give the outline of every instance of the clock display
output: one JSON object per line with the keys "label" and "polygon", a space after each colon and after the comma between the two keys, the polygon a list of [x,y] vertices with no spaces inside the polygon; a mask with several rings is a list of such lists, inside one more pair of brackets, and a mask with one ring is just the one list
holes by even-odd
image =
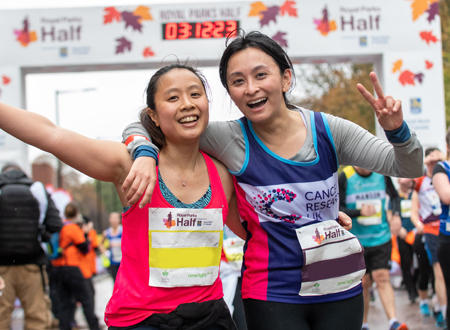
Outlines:
{"label": "clock display", "polygon": [[236,31],[239,27],[239,21],[235,20],[215,20],[217,21],[194,22],[178,22],[162,23],[162,36],[163,40],[173,40],[196,39],[210,39],[225,38],[232,32]]}

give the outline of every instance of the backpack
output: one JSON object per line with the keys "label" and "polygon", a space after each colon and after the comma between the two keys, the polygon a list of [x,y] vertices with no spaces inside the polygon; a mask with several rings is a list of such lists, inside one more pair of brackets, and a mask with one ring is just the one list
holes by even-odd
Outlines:
{"label": "backpack", "polygon": [[34,183],[21,171],[13,170],[0,174],[0,256],[17,263],[35,257],[41,253],[40,241],[41,223],[40,205],[31,188]]}
{"label": "backpack", "polygon": [[65,247],[63,248],[60,244],[60,232],[56,232],[52,234],[51,234],[50,238],[47,243],[46,245],[47,249],[47,256],[49,260],[54,260],[59,258],[63,256],[63,250],[69,247],[69,246],[73,245],[73,241]]}

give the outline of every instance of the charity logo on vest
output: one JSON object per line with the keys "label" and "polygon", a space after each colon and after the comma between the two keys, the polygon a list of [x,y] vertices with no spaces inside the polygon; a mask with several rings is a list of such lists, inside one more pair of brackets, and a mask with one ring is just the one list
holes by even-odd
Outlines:
{"label": "charity logo on vest", "polygon": [[295,193],[287,189],[281,188],[271,189],[263,193],[258,194],[252,198],[260,212],[270,217],[278,220],[282,220],[290,223],[294,223],[303,216],[295,214],[285,215],[279,215],[274,212],[271,207],[275,203],[279,201],[284,201],[290,203],[298,196]]}
{"label": "charity logo on vest", "polygon": [[206,221],[202,219],[198,219],[198,215],[197,214],[189,213],[176,213],[175,218],[172,212],[168,212],[167,218],[163,218],[163,222],[165,226],[169,229],[173,227],[200,227],[203,225],[210,225],[211,221]]}

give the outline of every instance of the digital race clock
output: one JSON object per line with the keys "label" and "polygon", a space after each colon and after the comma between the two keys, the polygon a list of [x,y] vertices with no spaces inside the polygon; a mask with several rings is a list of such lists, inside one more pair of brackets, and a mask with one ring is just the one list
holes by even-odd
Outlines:
{"label": "digital race clock", "polygon": [[162,23],[162,36],[163,40],[181,40],[193,38],[198,39],[225,38],[232,32],[236,31],[239,27],[239,21],[235,20],[215,20],[217,21],[194,22],[178,22]]}

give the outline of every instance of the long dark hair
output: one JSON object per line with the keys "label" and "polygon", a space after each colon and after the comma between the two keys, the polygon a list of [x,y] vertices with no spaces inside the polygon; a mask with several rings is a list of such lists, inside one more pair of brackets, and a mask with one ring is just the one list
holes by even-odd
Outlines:
{"label": "long dark hair", "polygon": [[[239,35],[233,34],[227,38],[226,48],[221,58],[219,66],[219,73],[222,84],[228,92],[227,76],[226,78],[228,63],[231,57],[231,56],[238,52],[247,48],[256,48],[262,51],[271,57],[275,61],[279,68],[280,74],[284,73],[286,69],[290,69],[293,74],[293,79],[295,79],[293,65],[288,55],[278,43],[268,36],[258,31],[253,31],[246,34],[242,31],[239,31]],[[286,97],[286,93],[283,91],[283,97],[286,105],[290,107],[290,105]],[[232,42],[228,44],[228,41],[235,37],[236,37]]]}
{"label": "long dark hair", "polygon": [[147,107],[141,110],[140,115],[140,121],[143,126],[149,133],[153,143],[159,148],[163,147],[165,143],[165,137],[159,126],[158,128],[149,115],[149,111],[156,111],[155,100],[155,95],[157,91],[159,81],[162,76],[174,69],[183,69],[187,70],[191,72],[197,76],[201,82],[206,93],[207,89],[207,82],[205,77],[197,70],[191,66],[185,64],[178,63],[167,65],[161,68],[153,74],[148,84],[146,91],[146,101]]}

